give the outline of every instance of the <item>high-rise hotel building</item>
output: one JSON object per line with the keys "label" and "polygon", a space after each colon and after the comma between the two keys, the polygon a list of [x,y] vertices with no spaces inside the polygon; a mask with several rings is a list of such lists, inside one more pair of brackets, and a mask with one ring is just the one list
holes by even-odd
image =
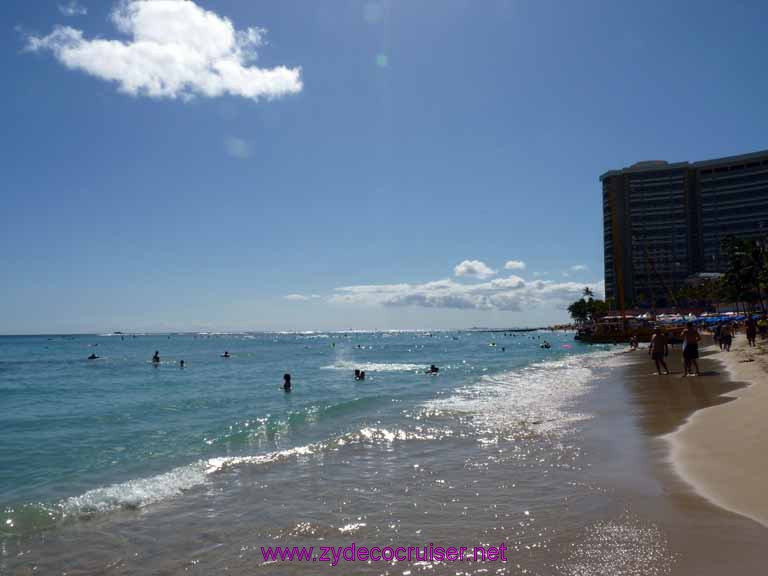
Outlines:
{"label": "high-rise hotel building", "polygon": [[697,162],[670,163],[663,161],[640,162],[624,169],[608,171],[599,177],[603,188],[604,253],[606,296],[618,305],[619,283],[623,284],[625,305],[648,303],[652,300],[658,305],[671,304],[669,294],[681,286],[690,275],[702,272],[722,272],[726,265],[721,252],[721,240],[731,235],[741,238],[765,238],[768,233],[768,151]]}

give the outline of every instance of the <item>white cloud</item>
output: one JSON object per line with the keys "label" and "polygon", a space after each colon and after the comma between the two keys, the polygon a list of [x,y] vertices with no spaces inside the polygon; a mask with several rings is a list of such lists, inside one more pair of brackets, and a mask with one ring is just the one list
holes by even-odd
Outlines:
{"label": "white cloud", "polygon": [[294,301],[306,301],[310,298],[306,296],[301,294],[289,294],[285,296],[284,297],[285,300]]}
{"label": "white cloud", "polygon": [[311,294],[313,295],[308,296],[301,294],[293,293],[295,294],[289,294],[282,297],[286,300],[293,301],[307,301],[321,298],[321,296],[316,294]]}
{"label": "white cloud", "polygon": [[66,4],[59,4],[58,8],[61,13],[66,16],[82,16],[87,14],[87,8],[81,5],[74,0],[72,0]]}
{"label": "white cloud", "polygon": [[300,68],[277,67],[263,68],[248,64],[256,59],[256,49],[264,44],[265,29],[253,27],[237,31],[230,20],[198,6],[191,0],[124,0],[118,4],[112,15],[113,22],[119,31],[127,36],[126,40],[97,38],[87,39],[80,30],[67,26],[56,27],[48,36],[28,36],[27,49],[34,51],[50,50],[65,67],[82,71],[105,80],[116,82],[120,90],[132,95],[143,95],[156,98],[190,98],[195,96],[216,97],[228,94],[256,100],[263,98],[270,99],[300,92],[302,88]]}
{"label": "white cloud", "polygon": [[505,263],[504,268],[508,270],[523,270],[526,268],[526,264],[524,261],[516,260],[510,260]]}
{"label": "white cloud", "polygon": [[[330,302],[363,305],[404,306],[415,306],[429,308],[444,308],[490,310],[520,311],[545,303],[561,304],[573,302],[581,297],[585,284],[570,282],[557,283],[550,281],[537,280],[529,282],[518,276],[512,276],[478,284],[463,284],[450,279],[446,279],[420,284],[360,285],[337,288],[334,295],[330,298]],[[589,284],[597,296],[604,291],[602,282]]]}
{"label": "white cloud", "polygon": [[487,266],[486,264],[478,260],[464,260],[454,268],[454,274],[458,277],[474,277],[480,279],[484,279],[492,276],[496,274],[496,271]]}
{"label": "white cloud", "polygon": [[234,137],[230,137],[225,140],[225,148],[228,154],[239,159],[248,159],[251,155],[251,145],[246,141],[240,138]]}
{"label": "white cloud", "polygon": [[574,272],[585,271],[589,268],[585,265],[578,264],[580,265],[574,265],[570,267],[570,271]]}

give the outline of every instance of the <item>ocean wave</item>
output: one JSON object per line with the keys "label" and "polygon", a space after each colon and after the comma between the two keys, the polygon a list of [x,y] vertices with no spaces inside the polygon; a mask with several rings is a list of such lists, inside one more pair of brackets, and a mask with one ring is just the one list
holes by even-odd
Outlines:
{"label": "ocean wave", "polygon": [[351,371],[358,369],[368,372],[410,372],[423,371],[429,366],[425,364],[395,363],[356,362],[350,361],[339,361],[334,364],[322,367],[322,369],[329,370],[340,370]]}
{"label": "ocean wave", "polygon": [[259,441],[270,442],[280,438],[309,424],[316,424],[323,421],[338,419],[348,414],[354,414],[364,410],[369,407],[377,407],[386,397],[379,395],[369,395],[349,399],[333,403],[322,402],[309,404],[301,409],[292,411],[282,414],[269,415],[248,420],[236,421],[224,429],[203,439],[208,445],[225,444],[230,447],[235,446],[245,447]]}
{"label": "ocean wave", "polygon": [[591,414],[574,409],[575,401],[585,393],[591,385],[595,376],[594,368],[604,365],[616,352],[598,351],[590,354],[570,355],[560,359],[534,363],[513,371],[495,375],[485,375],[475,382],[454,391],[450,396],[427,401],[422,406],[422,411],[414,416],[416,419],[455,415],[472,417],[467,420],[478,435],[481,442],[489,436],[506,435],[516,435],[526,431],[541,433],[562,432],[576,422],[592,418]]}
{"label": "ocean wave", "polygon": [[195,463],[181,467],[162,474],[146,478],[136,479],[90,490],[78,496],[68,498],[61,503],[61,510],[64,516],[76,515],[80,516],[117,509],[134,509],[179,495],[184,491],[201,484],[205,481],[208,468],[207,462],[199,461]]}
{"label": "ocean wave", "polygon": [[370,445],[391,444],[398,441],[419,441],[438,440],[452,435],[450,430],[433,427],[420,426],[413,429],[389,429],[381,427],[365,427],[355,432],[348,433],[338,438],[333,442],[337,446],[342,446],[350,444],[366,444]]}
{"label": "ocean wave", "polygon": [[405,441],[432,440],[447,436],[449,432],[440,429],[418,426],[408,430],[386,428],[374,426],[365,426],[358,430],[333,437],[323,441],[287,449],[249,456],[231,456],[202,459],[190,464],[176,468],[168,472],[149,477],[136,479],[90,490],[80,495],[64,499],[58,506],[62,517],[88,518],[93,515],[118,510],[136,510],[163,501],[181,496],[185,492],[203,485],[209,481],[213,475],[246,466],[270,465],[305,456],[311,456],[353,445],[379,446]]}
{"label": "ocean wave", "polygon": [[186,491],[197,487],[206,483],[211,475],[243,465],[261,465],[275,463],[298,455],[310,455],[322,449],[322,444],[310,444],[304,446],[252,456],[222,457],[203,459],[158,475],[136,479],[90,490],[78,496],[68,498],[61,502],[59,507],[63,516],[87,517],[96,513],[102,513],[120,509],[137,509],[182,495]]}

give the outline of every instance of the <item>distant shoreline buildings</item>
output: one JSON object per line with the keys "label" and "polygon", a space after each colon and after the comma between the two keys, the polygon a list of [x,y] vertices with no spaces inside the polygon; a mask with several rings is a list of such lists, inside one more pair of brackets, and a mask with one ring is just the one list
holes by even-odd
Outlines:
{"label": "distant shoreline buildings", "polygon": [[625,305],[671,305],[669,293],[681,287],[690,276],[697,274],[704,276],[724,271],[727,264],[721,253],[721,241],[731,235],[740,238],[765,237],[768,232],[768,150],[748,154],[690,163],[686,162],[646,161],[618,170],[611,170],[601,175],[603,199],[604,255],[606,297],[618,305],[619,284],[623,285]]}

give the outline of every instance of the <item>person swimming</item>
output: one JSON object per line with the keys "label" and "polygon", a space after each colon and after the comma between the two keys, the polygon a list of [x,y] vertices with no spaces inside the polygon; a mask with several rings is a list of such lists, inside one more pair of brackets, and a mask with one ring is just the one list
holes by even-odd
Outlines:
{"label": "person swimming", "polygon": [[436,365],[432,364],[431,364],[428,370],[425,371],[426,374],[435,375],[439,374],[439,369]]}
{"label": "person swimming", "polygon": [[360,369],[356,369],[355,368],[354,373],[355,380],[360,380],[361,378],[361,371]]}
{"label": "person swimming", "polygon": [[220,357],[225,358],[230,358],[231,356],[229,352],[227,351],[226,350],[222,356]]}
{"label": "person swimming", "polygon": [[185,360],[181,359],[183,360],[180,360],[179,364],[180,368],[184,368],[185,366]]}
{"label": "person swimming", "polygon": [[291,392],[292,388],[291,380],[291,376],[288,372],[284,374],[284,379],[283,388],[285,392]]}
{"label": "person swimming", "polygon": [[156,350],[152,358],[152,363],[155,364],[159,364],[160,362],[160,360],[159,351]]}
{"label": "person swimming", "polygon": [[92,353],[88,358],[88,360],[92,360],[99,359],[99,355],[98,357],[95,353]]}
{"label": "person swimming", "polygon": [[545,340],[543,344],[541,344],[541,348],[544,349],[549,349],[551,348],[551,344],[547,341]]}

